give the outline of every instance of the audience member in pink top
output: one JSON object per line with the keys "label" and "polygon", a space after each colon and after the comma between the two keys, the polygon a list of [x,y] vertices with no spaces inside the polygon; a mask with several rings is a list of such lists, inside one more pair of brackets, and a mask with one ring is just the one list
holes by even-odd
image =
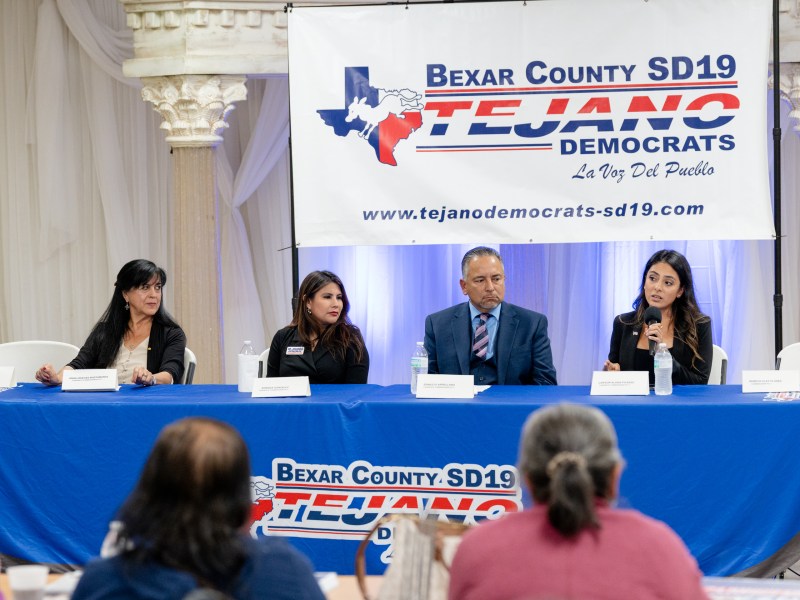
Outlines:
{"label": "audience member in pink top", "polygon": [[449,600],[709,600],[701,585],[701,572],[680,538],[665,524],[632,510],[615,509],[608,504],[617,497],[619,477],[623,463],[613,426],[608,418],[596,408],[566,404],[539,409],[531,415],[524,426],[519,457],[519,471],[529,487],[535,502],[530,509],[480,524],[465,534],[452,564]]}

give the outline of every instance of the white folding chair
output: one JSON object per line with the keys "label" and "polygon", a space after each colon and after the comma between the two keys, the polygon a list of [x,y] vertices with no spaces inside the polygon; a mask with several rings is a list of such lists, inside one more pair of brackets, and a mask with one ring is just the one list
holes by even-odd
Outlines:
{"label": "white folding chair", "polygon": [[776,370],[800,370],[800,343],[794,343],[783,348],[779,353],[776,360]]}
{"label": "white folding chair", "polygon": [[79,348],[71,344],[57,341],[37,340],[28,340],[0,344],[0,366],[14,366],[14,378],[17,383],[30,382],[36,382],[35,374],[39,367],[46,363],[52,364],[55,369],[59,370],[77,356]]}
{"label": "white folding chair", "polygon": [[185,368],[181,383],[184,384],[192,384],[197,362],[195,354],[187,347],[184,354],[184,364]]}
{"label": "white folding chair", "polygon": [[727,371],[728,357],[726,352],[719,346],[713,344],[713,352],[710,377],[708,383],[710,385],[725,385],[727,377]]}
{"label": "white folding chair", "polygon": [[269,352],[269,348],[268,348],[262,352],[259,357],[258,378],[266,377],[268,356]]}

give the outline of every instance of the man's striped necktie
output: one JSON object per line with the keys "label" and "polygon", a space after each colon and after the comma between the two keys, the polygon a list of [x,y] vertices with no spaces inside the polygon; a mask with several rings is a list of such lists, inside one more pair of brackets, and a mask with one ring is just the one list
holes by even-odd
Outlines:
{"label": "man's striped necktie", "polygon": [[480,320],[475,331],[472,347],[472,351],[476,357],[482,360],[485,360],[488,349],[488,344],[489,340],[488,333],[487,322],[490,315],[487,313],[481,313],[478,317]]}

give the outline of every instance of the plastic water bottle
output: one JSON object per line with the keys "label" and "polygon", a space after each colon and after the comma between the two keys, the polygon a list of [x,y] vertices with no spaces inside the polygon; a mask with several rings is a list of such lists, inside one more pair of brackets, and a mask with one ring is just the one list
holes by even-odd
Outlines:
{"label": "plastic water bottle", "polygon": [[417,342],[415,350],[411,357],[410,365],[411,371],[411,383],[410,385],[411,393],[415,395],[417,391],[417,376],[420,374],[427,374],[428,370],[428,355],[423,342]]}
{"label": "plastic water bottle", "polygon": [[252,392],[254,381],[258,376],[258,366],[259,358],[254,349],[251,340],[245,340],[238,356],[238,392]]}
{"label": "plastic water bottle", "polygon": [[654,358],[655,386],[655,395],[668,395],[672,394],[672,373],[673,359],[665,343],[661,342],[659,345]]}

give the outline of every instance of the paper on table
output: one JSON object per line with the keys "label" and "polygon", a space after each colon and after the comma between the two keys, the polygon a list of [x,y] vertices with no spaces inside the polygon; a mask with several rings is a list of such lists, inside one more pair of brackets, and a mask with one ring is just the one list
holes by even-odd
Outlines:
{"label": "paper on table", "polygon": [[82,574],[82,571],[74,571],[65,574],[47,585],[45,589],[45,594],[49,596],[60,595],[67,597],[71,596]]}
{"label": "paper on table", "polygon": [[418,374],[417,383],[416,397],[420,399],[470,399],[474,397],[475,391],[474,380],[473,375]]}
{"label": "paper on table", "polygon": [[800,371],[788,369],[790,370],[742,370],[742,389],[743,393],[763,392],[777,392],[800,391]]}
{"label": "paper on table", "polygon": [[7,389],[15,386],[16,383],[14,373],[14,366],[0,366],[0,388],[4,388]]}
{"label": "paper on table", "polygon": [[118,374],[116,369],[81,369],[77,370],[63,370],[61,390],[65,392],[74,391],[84,392],[103,391],[117,391],[121,388],[118,383]]}
{"label": "paper on table", "polygon": [[337,573],[330,571],[328,572],[315,572],[314,575],[318,584],[323,592],[326,593],[334,589],[339,585]]}
{"label": "paper on table", "polygon": [[648,373],[645,371],[594,371],[592,375],[592,381],[590,391],[590,395],[601,395],[624,396],[630,395],[643,396],[649,395],[649,388]]}
{"label": "paper on table", "polygon": [[253,384],[251,396],[255,398],[288,397],[307,397],[311,395],[310,385],[308,376],[295,376],[291,377],[283,377],[261,378],[255,379]]}

